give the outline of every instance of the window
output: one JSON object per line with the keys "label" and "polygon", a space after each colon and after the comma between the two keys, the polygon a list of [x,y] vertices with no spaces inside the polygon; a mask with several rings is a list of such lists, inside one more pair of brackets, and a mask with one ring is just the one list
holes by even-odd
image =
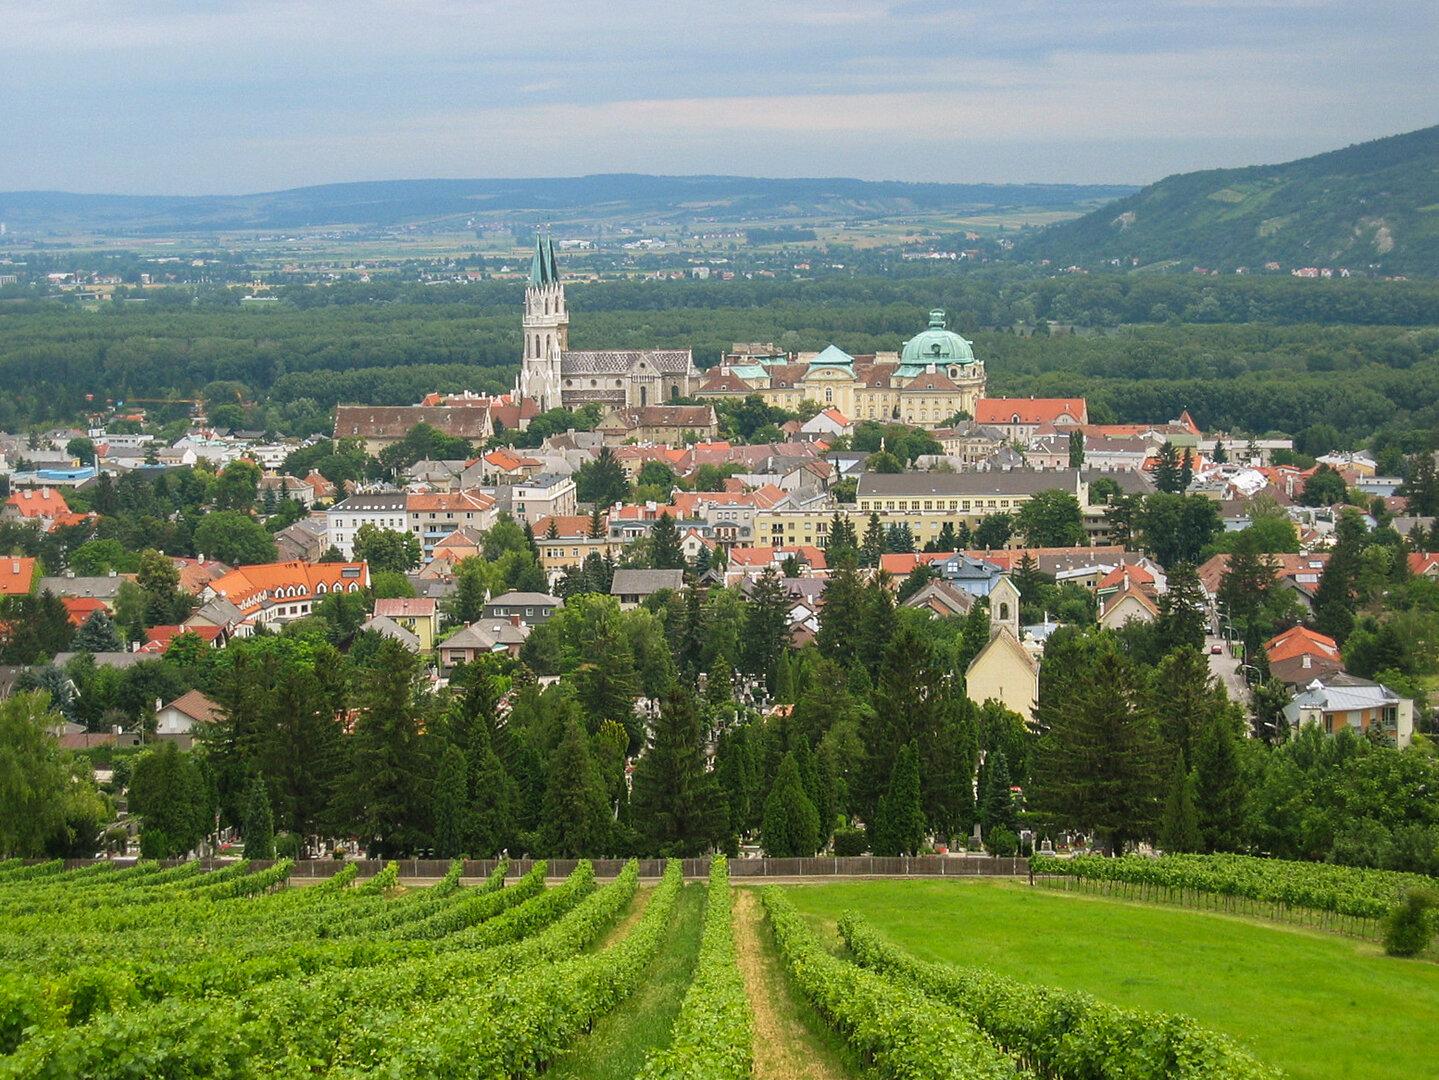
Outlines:
{"label": "window", "polygon": [[1010,605],[1006,602],[1002,602],[999,606],[999,619],[1002,621],[1008,621],[1010,618]]}

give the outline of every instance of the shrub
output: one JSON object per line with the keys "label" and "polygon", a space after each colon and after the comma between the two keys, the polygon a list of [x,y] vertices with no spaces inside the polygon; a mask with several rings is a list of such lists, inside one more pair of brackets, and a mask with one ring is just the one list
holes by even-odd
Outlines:
{"label": "shrub", "polygon": [[864,854],[868,846],[866,833],[863,828],[853,827],[841,827],[835,830],[833,841],[833,848],[835,856],[858,856]]}
{"label": "shrub", "polygon": [[1423,889],[1411,889],[1385,919],[1384,934],[1384,947],[1386,954],[1399,957],[1411,957],[1419,955],[1427,948],[1434,932],[1433,921],[1429,913],[1431,908],[1439,907],[1439,892]]}
{"label": "shrub", "polygon": [[998,857],[1010,857],[1015,855],[1019,847],[1019,840],[1015,833],[1002,826],[992,830],[986,840],[986,846],[991,855]]}

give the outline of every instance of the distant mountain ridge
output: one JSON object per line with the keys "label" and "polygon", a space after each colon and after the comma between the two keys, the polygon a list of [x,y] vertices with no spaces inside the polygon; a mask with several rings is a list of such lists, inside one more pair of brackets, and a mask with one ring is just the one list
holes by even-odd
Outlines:
{"label": "distant mountain ridge", "polygon": [[1085,216],[1048,227],[1024,245],[1024,254],[1047,257],[1061,264],[1094,265],[1114,258],[1143,265],[1173,261],[1224,270],[1245,266],[1256,269],[1273,260],[1286,268],[1310,266],[1367,270],[1371,265],[1383,273],[1439,275],[1439,125],[1281,164],[1201,171],[1170,176]]}
{"label": "distant mountain ridge", "polygon": [[650,217],[671,220],[721,214],[728,220],[746,216],[758,220],[805,217],[885,216],[910,212],[1025,207],[1079,208],[1133,192],[1133,186],[1108,185],[915,183],[845,179],[770,179],[728,176],[663,176],[636,174],[601,174],[566,178],[372,181],[332,184],[237,196],[137,196],[38,191],[0,193],[0,217],[13,231],[48,232],[71,230],[144,233],[249,229],[287,229],[347,225],[389,226],[460,215],[525,221],[545,214],[561,220]]}

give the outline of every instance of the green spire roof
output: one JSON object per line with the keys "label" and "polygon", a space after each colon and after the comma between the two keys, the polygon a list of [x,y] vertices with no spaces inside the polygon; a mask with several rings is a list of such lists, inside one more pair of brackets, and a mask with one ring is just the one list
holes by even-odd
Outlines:
{"label": "green spire roof", "polygon": [[853,357],[832,344],[826,347],[823,351],[809,361],[809,366],[831,366],[852,367]]}
{"label": "green spire roof", "polygon": [[542,237],[537,231],[529,272],[528,281],[531,286],[557,284],[560,279],[552,237]]}

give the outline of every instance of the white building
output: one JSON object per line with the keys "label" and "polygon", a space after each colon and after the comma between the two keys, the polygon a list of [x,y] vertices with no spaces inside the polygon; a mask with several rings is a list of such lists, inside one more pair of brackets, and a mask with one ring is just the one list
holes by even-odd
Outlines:
{"label": "white building", "polygon": [[380,492],[352,495],[336,504],[326,512],[327,528],[330,544],[337,548],[346,560],[352,558],[355,534],[362,525],[369,524],[381,529],[402,532],[408,530],[407,505],[408,494],[404,492]]}

